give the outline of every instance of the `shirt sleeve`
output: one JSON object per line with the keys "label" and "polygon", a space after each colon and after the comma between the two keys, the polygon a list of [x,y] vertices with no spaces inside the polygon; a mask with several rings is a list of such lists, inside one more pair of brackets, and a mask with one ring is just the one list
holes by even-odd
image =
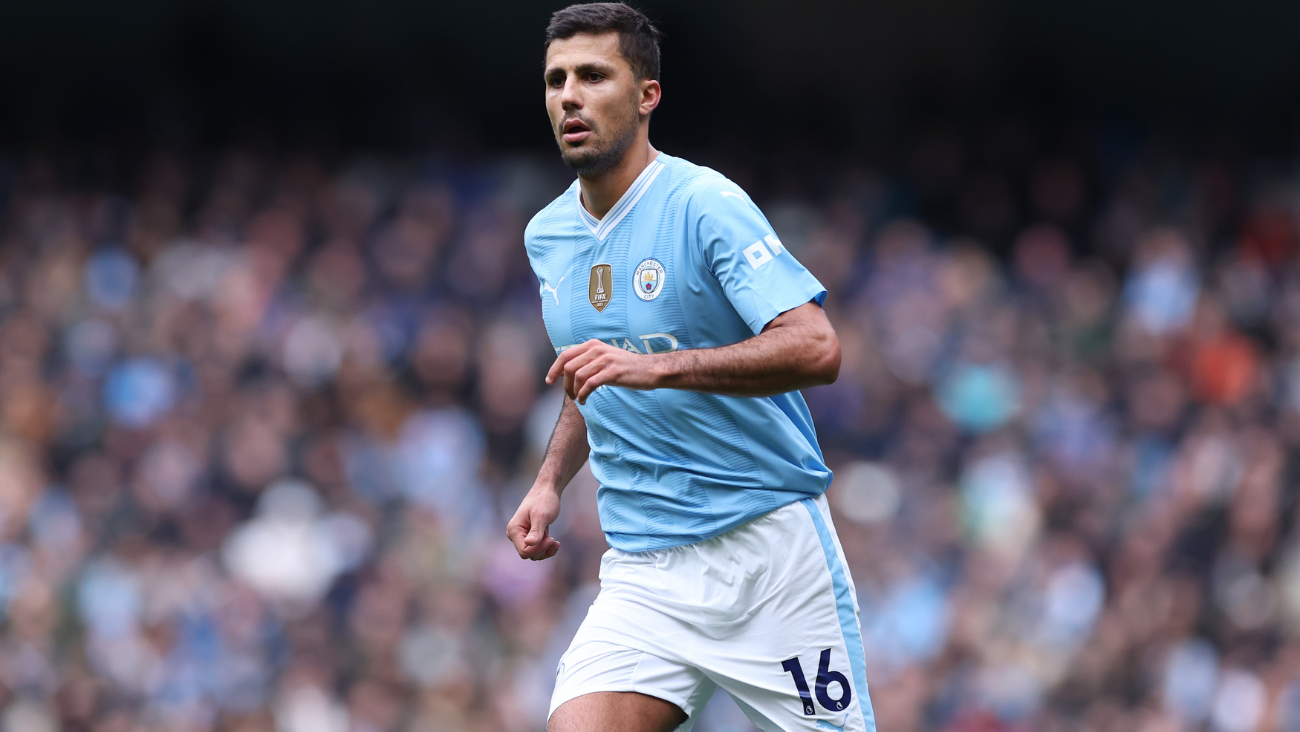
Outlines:
{"label": "shirt sleeve", "polygon": [[823,304],[827,293],[823,286],[782,244],[763,214],[737,186],[723,179],[699,189],[693,197],[695,231],[704,261],[721,286],[727,299],[756,335],[778,315],[812,301]]}

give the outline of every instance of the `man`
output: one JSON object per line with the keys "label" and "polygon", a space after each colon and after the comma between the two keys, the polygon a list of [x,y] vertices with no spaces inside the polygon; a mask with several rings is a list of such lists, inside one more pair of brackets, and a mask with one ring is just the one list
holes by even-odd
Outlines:
{"label": "man", "polygon": [[720,684],[762,730],[875,730],[866,684],[855,595],[823,495],[830,477],[799,389],[836,380],[841,356],[837,339],[820,306],[827,292],[783,246],[749,196],[722,175],[656,151],[648,141],[649,117],[660,101],[658,32],[644,15],[619,2],[571,6],[554,14],[547,31],[546,106],[562,156],[579,179],[530,222],[525,235],[529,259],[539,279],[545,325],[558,355],[546,378],[563,381],[566,397],[538,477],[506,529],[521,558],[543,561],[561,549],[547,529],[559,513],[561,491],[588,458],[598,481],[600,519],[611,548],[602,559],[600,594],[558,667],[549,723],[552,732],[662,732],[691,729],[697,713]]}

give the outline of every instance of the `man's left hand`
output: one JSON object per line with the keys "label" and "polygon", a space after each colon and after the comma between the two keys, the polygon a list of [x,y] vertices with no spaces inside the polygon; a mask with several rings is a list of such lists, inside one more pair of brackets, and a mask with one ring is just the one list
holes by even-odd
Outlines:
{"label": "man's left hand", "polygon": [[579,404],[584,404],[587,397],[597,388],[603,385],[613,385],[642,390],[657,388],[660,376],[656,371],[657,361],[655,357],[633,353],[593,338],[561,353],[548,371],[546,382],[551,385],[562,376],[566,393]]}

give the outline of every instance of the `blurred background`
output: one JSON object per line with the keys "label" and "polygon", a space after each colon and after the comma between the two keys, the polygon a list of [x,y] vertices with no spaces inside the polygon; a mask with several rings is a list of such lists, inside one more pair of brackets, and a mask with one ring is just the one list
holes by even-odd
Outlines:
{"label": "blurred background", "polygon": [[[602,538],[589,471],[576,478],[555,531],[565,546],[553,561],[521,562],[503,536],[504,523],[531,482],[561,402],[541,381],[552,357],[521,239],[525,223],[573,179],[557,158],[542,106],[542,32],[558,2],[11,1],[0,4],[0,730],[19,732],[527,732],[543,729],[555,665],[595,593]],[[1281,2],[943,0],[643,2],[664,31],[664,100],[651,130],[659,149],[716,168],[750,190],[786,244],[831,290],[826,306],[845,349],[839,382],[806,392],[835,481],[828,494],[861,600],[872,699],[881,731],[1300,731],[1300,185],[1300,4]],[[699,732],[752,730],[724,695],[701,716]]]}

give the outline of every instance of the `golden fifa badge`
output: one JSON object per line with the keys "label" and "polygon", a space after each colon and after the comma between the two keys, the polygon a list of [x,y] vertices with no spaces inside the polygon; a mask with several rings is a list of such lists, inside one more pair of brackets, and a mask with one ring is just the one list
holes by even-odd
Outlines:
{"label": "golden fifa badge", "polygon": [[591,269],[589,288],[589,300],[591,304],[598,312],[602,312],[610,303],[612,296],[613,283],[612,268],[610,264],[596,264]]}

